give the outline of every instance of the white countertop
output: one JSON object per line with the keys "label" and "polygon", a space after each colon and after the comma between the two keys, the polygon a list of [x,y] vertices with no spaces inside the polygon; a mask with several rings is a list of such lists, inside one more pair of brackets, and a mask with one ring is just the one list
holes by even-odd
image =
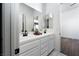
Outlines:
{"label": "white countertop", "polygon": [[21,33],[19,36],[19,44],[21,45],[27,43],[31,41],[36,40],[43,37],[54,34],[53,31],[50,31],[44,34],[43,32],[42,35],[34,35],[33,32],[29,32],[28,35],[28,36],[23,37],[23,35]]}

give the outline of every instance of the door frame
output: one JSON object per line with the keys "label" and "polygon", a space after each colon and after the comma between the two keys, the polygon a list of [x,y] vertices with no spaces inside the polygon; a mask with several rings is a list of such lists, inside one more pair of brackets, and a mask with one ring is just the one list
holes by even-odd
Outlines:
{"label": "door frame", "polygon": [[20,54],[15,54],[15,50],[19,48],[19,29],[18,24],[19,26],[18,22],[19,18],[19,3],[2,3],[2,36],[3,42],[2,43],[3,47],[2,45],[3,49],[2,47],[3,51],[3,56],[13,56],[18,55]]}
{"label": "door frame", "polygon": [[10,45],[11,51],[11,56],[13,56],[17,55],[18,56],[20,54],[15,52],[19,52],[19,23],[18,25],[19,21],[19,3],[12,3],[10,4],[11,8],[10,6],[11,10],[11,12],[10,12],[11,14],[10,18],[11,16],[11,23],[10,21],[11,25],[11,30],[10,28],[11,32],[11,47]]}
{"label": "door frame", "polygon": [[11,52],[10,47],[10,4],[8,3],[2,3],[2,50],[3,48],[2,55],[5,56],[10,56],[10,50]]}

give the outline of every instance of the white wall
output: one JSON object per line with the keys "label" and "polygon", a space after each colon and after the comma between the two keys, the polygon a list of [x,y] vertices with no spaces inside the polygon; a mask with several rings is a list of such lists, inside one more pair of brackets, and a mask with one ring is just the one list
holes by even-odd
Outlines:
{"label": "white wall", "polygon": [[75,39],[79,39],[79,7],[73,9],[62,13],[61,18],[61,36]]}
{"label": "white wall", "polygon": [[31,7],[40,12],[42,12],[42,4],[40,3],[24,3],[27,5]]}
{"label": "white wall", "polygon": [[59,31],[60,33],[59,26],[60,21],[59,23],[60,19],[60,5],[57,3],[50,3],[46,4],[46,14],[51,13],[53,14],[53,20],[52,18],[50,25],[51,23],[51,27],[53,28],[56,38],[55,39],[55,49],[59,50],[60,52],[60,40]]}
{"label": "white wall", "polygon": [[26,17],[26,27],[27,31],[31,31],[33,27],[33,12],[34,10],[30,7],[22,3],[20,4],[19,5],[20,10],[19,8],[20,12],[19,10],[20,14],[19,12],[20,16],[19,14],[20,22],[19,23],[20,27],[20,31],[23,31],[21,30],[22,28],[22,15],[23,13]]}

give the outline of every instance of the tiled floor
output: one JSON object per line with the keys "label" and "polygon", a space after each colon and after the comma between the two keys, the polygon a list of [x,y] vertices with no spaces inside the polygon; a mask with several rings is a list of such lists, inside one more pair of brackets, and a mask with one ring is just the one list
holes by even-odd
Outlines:
{"label": "tiled floor", "polygon": [[48,56],[67,56],[65,55],[64,54],[59,52],[60,51],[55,50]]}

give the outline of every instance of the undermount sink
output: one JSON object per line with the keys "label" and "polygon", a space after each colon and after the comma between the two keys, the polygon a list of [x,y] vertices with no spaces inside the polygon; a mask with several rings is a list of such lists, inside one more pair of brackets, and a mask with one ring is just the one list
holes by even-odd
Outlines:
{"label": "undermount sink", "polygon": [[36,35],[42,35],[42,33],[38,32],[36,32],[32,34]]}

